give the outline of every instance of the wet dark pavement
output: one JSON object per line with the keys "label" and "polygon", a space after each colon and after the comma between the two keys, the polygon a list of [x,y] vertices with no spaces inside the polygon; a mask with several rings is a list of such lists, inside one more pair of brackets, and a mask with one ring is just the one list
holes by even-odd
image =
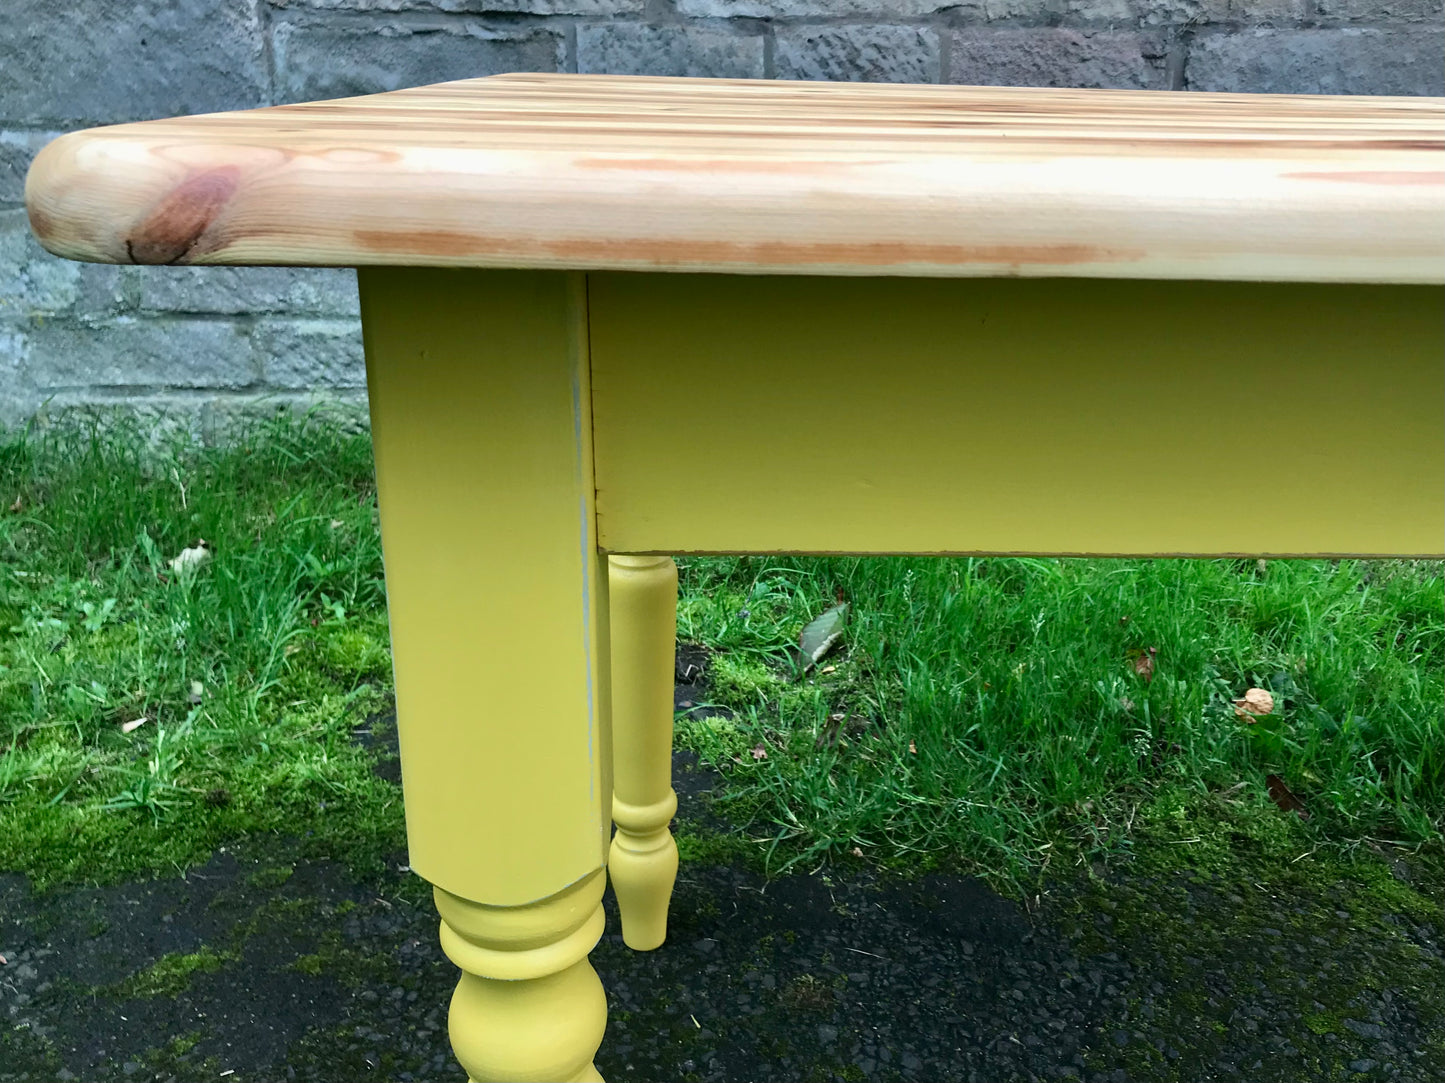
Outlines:
{"label": "wet dark pavement", "polygon": [[[740,868],[685,862],[676,890],[668,942],[655,953],[633,953],[622,944],[610,891],[607,933],[591,956],[608,992],[611,1018],[597,1066],[613,1082],[677,1080],[1372,1080],[1431,1081],[1445,1077],[1445,953],[1438,914],[1380,909],[1350,884],[1302,895],[1263,884],[1178,873],[1150,879],[1123,868],[1058,884],[1023,907],[969,877],[933,875],[911,880],[860,871],[818,871],[774,879]],[[424,887],[398,862],[381,882],[355,883],[340,865],[284,862],[276,845],[220,854],[184,878],[32,895],[21,877],[0,877],[0,1080],[463,1080],[448,1050],[444,1009],[457,973],[437,947],[435,915]],[[708,777],[679,754],[682,816],[704,819]]]}

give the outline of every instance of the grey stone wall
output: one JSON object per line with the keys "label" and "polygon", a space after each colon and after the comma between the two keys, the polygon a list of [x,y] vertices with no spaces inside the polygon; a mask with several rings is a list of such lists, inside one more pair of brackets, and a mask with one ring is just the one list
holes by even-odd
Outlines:
{"label": "grey stone wall", "polygon": [[74,127],[362,93],[507,71],[568,71],[710,76],[1311,93],[1445,94],[1443,0],[174,0],[144,4],[115,0],[5,0],[0,25],[0,424],[82,408],[139,412],[206,436],[246,413],[321,399],[356,406],[365,398],[353,273],[347,271],[110,267],[74,264],[49,257],[30,240],[22,204],[23,177],[31,157],[50,137]]}

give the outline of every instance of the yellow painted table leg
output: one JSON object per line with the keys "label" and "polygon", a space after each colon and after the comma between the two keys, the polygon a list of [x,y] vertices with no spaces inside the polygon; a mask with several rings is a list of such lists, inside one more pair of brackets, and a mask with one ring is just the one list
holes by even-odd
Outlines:
{"label": "yellow painted table leg", "polygon": [[606,564],[596,546],[585,291],[581,277],[568,273],[382,268],[362,270],[360,280],[411,866],[435,886],[445,951],[464,971],[452,1002],[450,1032],[458,1058],[474,1080],[596,1080],[592,1060],[605,1028],[605,996],[586,956],[602,931],[601,897],[610,824],[611,758]]}
{"label": "yellow painted table leg", "polygon": [[519,907],[494,907],[474,903],[437,888],[434,896],[442,918],[441,941],[446,954],[464,972],[452,998],[449,1028],[454,1051],[472,1080],[556,1081],[601,1081],[591,1059],[601,1041],[606,1023],[606,996],[587,955],[603,933],[604,915],[601,906],[605,877],[600,869],[582,881],[541,902]]}
{"label": "yellow painted table leg", "polygon": [[610,850],[609,869],[620,912],[624,942],[636,950],[651,950],[665,940],[668,908],[678,868],[678,851],[668,828],[678,804],[671,782],[674,659],[676,634],[677,567],[671,558],[654,556],[614,556],[609,559],[613,715],[614,723],[614,788],[612,812],[617,828]]}

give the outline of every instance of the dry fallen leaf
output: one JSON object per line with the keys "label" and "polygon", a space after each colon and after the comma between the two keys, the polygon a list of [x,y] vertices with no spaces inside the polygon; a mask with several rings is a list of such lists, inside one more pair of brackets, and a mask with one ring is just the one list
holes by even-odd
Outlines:
{"label": "dry fallen leaf", "polygon": [[1152,646],[1144,649],[1133,649],[1129,653],[1135,673],[1148,683],[1152,680],[1155,670],[1155,657],[1158,649]]}
{"label": "dry fallen leaf", "polygon": [[1267,788],[1271,800],[1283,811],[1292,811],[1297,813],[1301,819],[1307,819],[1309,815],[1302,800],[1289,789],[1280,776],[1271,773],[1266,779]]}
{"label": "dry fallen leaf", "polygon": [[830,714],[828,724],[819,735],[815,743],[815,749],[821,750],[825,747],[836,748],[838,743],[841,724],[845,722],[848,717],[842,712]]}
{"label": "dry fallen leaf", "polygon": [[1271,714],[1274,709],[1274,697],[1269,691],[1259,688],[1251,688],[1246,691],[1244,697],[1233,701],[1236,717],[1248,723],[1254,723],[1256,717]]}
{"label": "dry fallen leaf", "polygon": [[120,727],[123,734],[129,734],[147,722],[147,717],[140,717],[135,719],[125,722]]}
{"label": "dry fallen leaf", "polygon": [[820,661],[842,638],[846,626],[849,608],[848,602],[841,602],[828,609],[804,627],[799,636],[798,644],[805,666],[811,666]]}
{"label": "dry fallen leaf", "polygon": [[751,750],[752,758],[756,761],[760,761],[767,758],[767,751],[763,745],[760,743]]}
{"label": "dry fallen leaf", "polygon": [[832,673],[836,671],[836,665],[829,665],[824,667],[820,671],[821,674],[826,674]]}
{"label": "dry fallen leaf", "polygon": [[171,569],[178,573],[197,570],[211,559],[211,545],[203,539],[198,539],[195,545],[184,549],[169,562]]}

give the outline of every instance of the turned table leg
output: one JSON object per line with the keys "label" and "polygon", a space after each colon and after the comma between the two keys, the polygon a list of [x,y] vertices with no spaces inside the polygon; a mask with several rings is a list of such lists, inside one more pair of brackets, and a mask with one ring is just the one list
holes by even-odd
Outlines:
{"label": "turned table leg", "polygon": [[637,950],[650,950],[662,945],[666,935],[667,912],[678,867],[678,852],[668,827],[678,805],[671,783],[674,661],[676,634],[677,567],[671,558],[655,556],[613,556],[609,559],[614,765],[612,813],[617,829],[610,848],[609,869],[621,916],[624,943]]}
{"label": "turned table leg", "polygon": [[546,900],[511,908],[473,903],[436,887],[434,900],[442,917],[441,944],[447,955],[463,972],[450,1004],[449,1030],[454,1052],[472,1080],[530,1080],[580,1083],[602,1079],[591,1062],[606,1027],[606,995],[587,955],[603,933],[604,917],[601,901],[606,875],[600,870]]}
{"label": "turned table leg", "polygon": [[450,1033],[457,1057],[473,1080],[597,1080],[592,1060],[604,1032],[607,1001],[587,956],[601,934],[611,778],[607,571],[596,544],[584,290],[580,277],[564,273],[388,268],[362,270],[360,279],[411,867],[434,885],[444,951],[463,970],[451,1004]]}

